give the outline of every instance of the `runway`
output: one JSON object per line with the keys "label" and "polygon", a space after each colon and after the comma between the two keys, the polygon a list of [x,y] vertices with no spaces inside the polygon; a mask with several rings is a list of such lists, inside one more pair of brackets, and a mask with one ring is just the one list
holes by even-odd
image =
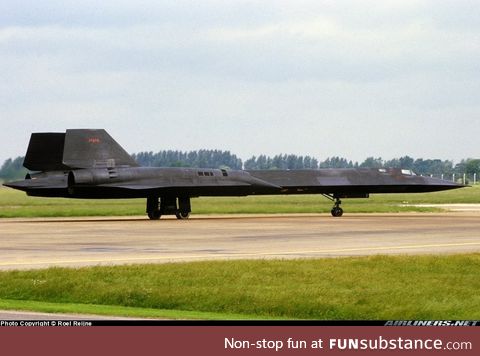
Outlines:
{"label": "runway", "polygon": [[199,260],[289,258],[354,256],[378,254],[438,254],[464,252],[480,252],[480,212],[458,212],[452,213],[353,214],[346,214],[339,219],[323,214],[280,215],[195,216],[185,222],[169,218],[151,222],[144,217],[94,218],[0,219],[0,270],[42,268],[57,266],[73,266],[179,262]]}

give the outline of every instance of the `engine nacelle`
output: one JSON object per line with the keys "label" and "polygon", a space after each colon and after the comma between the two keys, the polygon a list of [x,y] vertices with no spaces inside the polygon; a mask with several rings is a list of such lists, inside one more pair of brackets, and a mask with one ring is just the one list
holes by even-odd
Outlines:
{"label": "engine nacelle", "polygon": [[68,187],[70,194],[73,194],[75,187],[81,188],[82,187],[89,187],[108,183],[113,182],[127,181],[132,179],[132,174],[131,170],[100,168],[95,168],[91,169],[83,169],[73,170],[68,173]]}
{"label": "engine nacelle", "polygon": [[107,182],[111,180],[109,173],[107,169],[81,169],[79,170],[74,170],[69,172],[68,177],[68,187],[80,186],[85,185],[93,185],[102,184]]}

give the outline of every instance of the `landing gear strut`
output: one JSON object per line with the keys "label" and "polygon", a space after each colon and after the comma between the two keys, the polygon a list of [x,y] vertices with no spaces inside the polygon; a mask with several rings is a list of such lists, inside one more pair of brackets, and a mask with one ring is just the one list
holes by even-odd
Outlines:
{"label": "landing gear strut", "polygon": [[341,201],[339,197],[334,195],[325,194],[321,194],[330,200],[334,202],[334,205],[332,209],[331,210],[331,215],[334,217],[341,217],[343,214],[343,209],[339,206],[341,205]]}
{"label": "landing gear strut", "polygon": [[160,218],[161,214],[160,209],[159,198],[157,197],[148,197],[147,200],[147,204],[146,211],[149,218],[149,219],[153,220],[157,220]]}
{"label": "landing gear strut", "polygon": [[175,215],[179,219],[183,220],[189,218],[191,210],[190,199],[189,197],[178,197],[180,198],[166,196],[162,197],[155,196],[147,197],[147,206],[146,210],[148,217],[152,220],[157,220],[163,215]]}

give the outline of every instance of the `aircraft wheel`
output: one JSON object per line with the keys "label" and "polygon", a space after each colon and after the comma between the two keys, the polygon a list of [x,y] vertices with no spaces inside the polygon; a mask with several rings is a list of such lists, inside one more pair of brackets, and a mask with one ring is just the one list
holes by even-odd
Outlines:
{"label": "aircraft wheel", "polygon": [[339,207],[335,207],[333,208],[332,208],[331,212],[332,216],[337,217],[341,217],[343,214],[343,209]]}
{"label": "aircraft wheel", "polygon": [[190,214],[189,212],[176,212],[176,214],[175,214],[177,218],[177,219],[184,220],[189,218]]}
{"label": "aircraft wheel", "polygon": [[160,219],[161,216],[160,211],[149,211],[148,214],[149,219],[152,220],[156,220]]}

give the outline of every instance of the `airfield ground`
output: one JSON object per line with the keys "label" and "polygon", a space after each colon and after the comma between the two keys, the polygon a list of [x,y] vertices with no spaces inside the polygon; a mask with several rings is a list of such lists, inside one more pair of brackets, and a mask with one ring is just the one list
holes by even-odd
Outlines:
{"label": "airfield ground", "polygon": [[[252,204],[269,212],[274,209],[275,215],[194,215],[188,222],[169,218],[151,222],[143,216],[125,217],[14,218],[0,219],[0,278],[0,309],[15,309],[163,318],[229,319],[235,318],[393,319],[480,319],[479,273],[480,269],[480,234],[479,187],[460,189],[460,196],[449,192],[345,201],[345,214],[341,219],[318,213],[282,214],[289,203],[294,209],[317,208],[321,197],[276,197],[281,209],[274,207],[275,197],[238,198],[234,203],[219,199],[197,200],[197,212],[212,214],[216,211],[206,210],[213,201],[227,208],[247,199],[241,210]],[[0,189],[0,216],[22,216],[23,208],[33,207],[26,216],[43,211],[48,215],[63,209],[71,216],[95,208],[95,202],[79,201],[81,208],[69,205],[73,201],[28,198]],[[382,212],[399,209],[431,211],[427,213],[354,213],[369,209]],[[121,202],[119,206],[126,211],[135,206],[143,211],[143,202]],[[416,204],[449,204],[419,207]],[[115,209],[115,202],[109,202],[108,209]],[[330,203],[324,205],[328,212]]]}

